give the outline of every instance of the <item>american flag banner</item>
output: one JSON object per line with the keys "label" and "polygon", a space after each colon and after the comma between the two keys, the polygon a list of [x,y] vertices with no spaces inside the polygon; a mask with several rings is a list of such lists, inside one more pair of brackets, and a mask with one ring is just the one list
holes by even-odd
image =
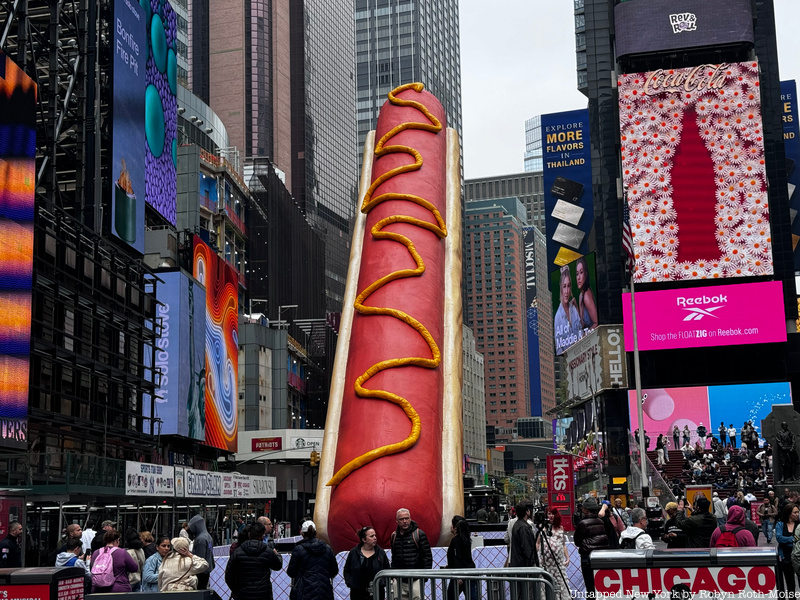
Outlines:
{"label": "american flag banner", "polygon": [[633,249],[633,245],[632,232],[630,222],[630,214],[627,196],[623,201],[623,212],[622,235],[622,245],[626,253],[626,259],[625,264],[628,274],[632,277],[634,273],[635,265],[635,257]]}

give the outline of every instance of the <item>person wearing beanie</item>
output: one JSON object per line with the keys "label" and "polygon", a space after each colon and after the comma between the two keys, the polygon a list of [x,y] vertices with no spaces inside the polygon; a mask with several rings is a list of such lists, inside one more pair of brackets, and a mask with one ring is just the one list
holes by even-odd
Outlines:
{"label": "person wearing beanie", "polygon": [[717,526],[716,518],[708,511],[712,503],[704,496],[700,496],[695,502],[692,517],[686,517],[682,504],[682,502],[676,515],[676,525],[687,534],[687,546],[691,548],[709,548],[712,535]]}

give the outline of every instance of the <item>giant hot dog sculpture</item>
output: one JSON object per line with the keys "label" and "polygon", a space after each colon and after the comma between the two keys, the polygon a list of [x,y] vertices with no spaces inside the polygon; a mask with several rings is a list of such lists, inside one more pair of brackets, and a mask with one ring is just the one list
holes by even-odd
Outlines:
{"label": "giant hot dog sculpture", "polygon": [[358,544],[357,531],[366,524],[375,527],[380,544],[388,547],[397,509],[406,507],[432,543],[446,544],[450,537],[449,522],[453,515],[463,513],[461,379],[462,358],[460,170],[458,136],[454,130],[445,128],[445,112],[436,98],[417,83],[395,88],[382,108],[376,130],[367,136],[361,175],[360,209],[356,220],[320,467],[315,518],[319,535],[340,552]]}

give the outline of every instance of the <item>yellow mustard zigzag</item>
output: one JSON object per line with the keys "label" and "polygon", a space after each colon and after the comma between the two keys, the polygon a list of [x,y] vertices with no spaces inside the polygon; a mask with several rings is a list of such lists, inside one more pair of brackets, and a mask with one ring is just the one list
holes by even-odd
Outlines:
{"label": "yellow mustard zigzag", "polygon": [[431,358],[409,357],[386,360],[376,363],[356,379],[354,387],[357,396],[385,400],[399,405],[412,423],[411,433],[403,441],[376,448],[352,460],[340,468],[326,485],[336,486],[355,470],[381,457],[404,451],[416,444],[421,434],[421,420],[418,413],[406,399],[389,391],[368,389],[363,386],[371,377],[384,370],[412,365],[432,369],[438,367],[441,362],[441,353],[433,337],[424,325],[403,311],[390,308],[366,306],[364,302],[371,294],[394,280],[421,276],[425,270],[425,264],[412,241],[399,233],[383,230],[386,226],[396,223],[407,223],[431,231],[441,239],[447,236],[446,225],[440,213],[434,205],[426,199],[412,194],[398,193],[388,193],[373,197],[375,190],[386,181],[400,174],[419,170],[423,163],[422,154],[415,149],[404,145],[384,145],[394,136],[407,129],[423,130],[436,134],[442,130],[441,122],[420,102],[395,97],[402,91],[413,88],[418,94],[425,88],[420,82],[399,86],[387,95],[393,105],[413,107],[418,110],[428,119],[430,123],[404,122],[394,127],[381,138],[375,148],[374,154],[376,159],[391,153],[405,153],[414,157],[414,163],[397,167],[383,174],[374,181],[366,193],[361,208],[362,213],[367,213],[378,204],[390,200],[405,200],[419,205],[431,212],[435,219],[435,224],[409,216],[393,215],[380,220],[371,229],[371,236],[377,240],[386,239],[401,243],[406,247],[416,264],[416,268],[395,271],[382,277],[368,286],[355,300],[354,307],[361,315],[389,315],[402,321],[416,330],[427,343],[431,351]]}

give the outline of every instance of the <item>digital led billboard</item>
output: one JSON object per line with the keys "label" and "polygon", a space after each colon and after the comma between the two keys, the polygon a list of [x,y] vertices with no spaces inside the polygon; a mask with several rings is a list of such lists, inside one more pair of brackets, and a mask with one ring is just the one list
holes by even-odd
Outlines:
{"label": "digital led billboard", "polygon": [[[696,288],[640,292],[636,293],[637,336],[639,350],[657,350],[743,344],[785,342],[787,338],[781,281],[775,281]],[[630,293],[623,295],[623,317],[626,348],[632,352],[634,345]]]}
{"label": "digital led billboard", "polygon": [[0,447],[25,448],[27,443],[27,408],[28,404],[32,269],[33,257],[37,86],[6,54],[0,53],[0,325],[0,443]]}
{"label": "digital led billboard", "polygon": [[541,416],[542,411],[541,400],[541,366],[539,350],[539,333],[537,297],[536,265],[535,256],[535,239],[536,229],[532,227],[525,227],[524,232],[526,289],[526,314],[528,349],[528,364],[530,399],[529,415],[534,416]]}
{"label": "digital led billboard", "polygon": [[156,391],[156,415],[162,421],[161,434],[174,434],[205,441],[205,424],[206,414],[205,403],[206,351],[205,347],[206,327],[206,292],[199,283],[182,272],[170,272],[158,274],[164,282],[157,287],[158,302],[157,315],[161,323],[160,336],[156,342],[156,366],[161,373],[160,384]]}
{"label": "digital led billboard", "polygon": [[617,3],[614,7],[615,23],[615,50],[618,58],[627,55],[662,52],[666,51],[747,42],[753,43],[754,38],[751,0],[704,0],[700,2],[693,0],[648,0],[642,1]]}
{"label": "digital led billboard", "polygon": [[568,348],[598,326],[599,321],[594,290],[596,290],[595,257],[593,253],[560,268],[561,269],[550,274],[550,288],[552,295],[554,322],[554,338],[556,355],[560,355]]}
{"label": "digital led billboard", "polygon": [[[688,426],[692,446],[698,439],[696,429],[701,424],[706,428],[708,433],[715,436],[721,423],[732,425],[739,431],[745,421],[750,421],[760,434],[761,420],[767,417],[775,404],[792,404],[790,383],[773,383],[641,390],[647,397],[643,403],[644,428],[647,432],[653,447],[658,434],[664,433],[672,446],[672,431],[676,425],[681,432]],[[630,426],[632,431],[639,428],[638,413],[635,391],[631,390],[629,395]]]}
{"label": "digital led billboard", "polygon": [[139,3],[126,0],[114,0],[113,46],[114,52],[113,67],[112,175],[111,198],[111,230],[113,234],[139,252],[144,252],[145,194],[145,158],[143,150],[145,143],[145,68],[147,39],[145,10]]}
{"label": "digital led billboard", "polygon": [[589,239],[594,220],[589,122],[588,109],[541,115],[541,122],[543,158],[543,180],[548,273],[590,252]]}
{"label": "digital led billboard", "polygon": [[628,74],[619,77],[619,97],[623,182],[629,206],[635,259],[635,281],[656,282],[765,275],[773,273],[759,84],[758,63],[753,61]]}
{"label": "digital led billboard", "polygon": [[176,206],[177,188],[176,170],[177,159],[177,15],[167,0],[139,0],[145,7],[146,13],[148,50],[145,77],[146,89],[143,85],[145,108],[145,131],[146,139],[145,156],[146,202],[174,226],[177,222]]}
{"label": "digital led billboard", "polygon": [[205,427],[205,440],[208,445],[233,452],[237,451],[238,387],[238,278],[235,270],[218,257],[196,234],[193,240],[193,263],[194,277],[206,288],[206,322],[205,337],[206,369],[205,408],[206,412]]}
{"label": "digital led billboard", "polygon": [[781,82],[781,93],[783,132],[788,188],[794,259],[795,270],[800,270],[800,252],[798,248],[800,240],[800,219],[797,218],[800,211],[800,192],[796,191],[800,183],[800,121],[798,121],[798,103],[796,82],[792,80]]}

